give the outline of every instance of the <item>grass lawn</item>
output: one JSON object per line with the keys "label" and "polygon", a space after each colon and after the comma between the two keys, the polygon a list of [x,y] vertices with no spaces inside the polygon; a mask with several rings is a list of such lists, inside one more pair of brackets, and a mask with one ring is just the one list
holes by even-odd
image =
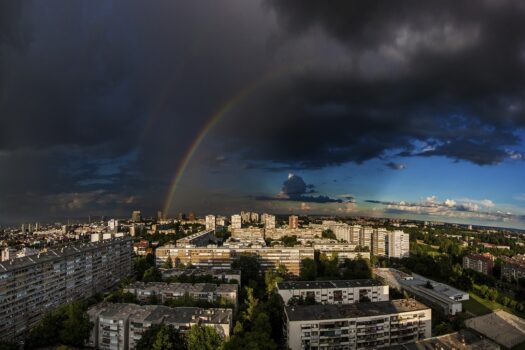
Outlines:
{"label": "grass lawn", "polygon": [[485,315],[495,310],[501,309],[522,318],[525,318],[525,313],[518,312],[515,310],[506,307],[496,302],[491,301],[480,297],[473,293],[469,293],[470,297],[468,301],[463,302],[463,307],[465,311],[468,311],[477,316]]}

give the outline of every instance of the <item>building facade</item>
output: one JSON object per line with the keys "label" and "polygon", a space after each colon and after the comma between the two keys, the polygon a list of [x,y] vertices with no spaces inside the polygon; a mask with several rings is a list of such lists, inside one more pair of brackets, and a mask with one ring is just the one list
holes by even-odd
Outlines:
{"label": "building facade", "polygon": [[40,320],[45,313],[62,305],[82,298],[86,298],[103,291],[115,285],[122,279],[131,274],[132,264],[132,242],[130,236],[121,238],[80,245],[72,245],[31,256],[15,259],[0,263],[0,337],[12,339],[26,332]]}
{"label": "building facade", "polygon": [[484,253],[482,254],[474,254],[468,255],[463,257],[463,268],[467,269],[471,269],[486,275],[492,275],[493,271],[495,257],[489,253]]}
{"label": "building facade", "polygon": [[234,229],[240,229],[242,226],[242,220],[241,215],[236,214],[231,216],[231,228]]}
{"label": "building facade", "polygon": [[205,218],[206,231],[207,230],[215,230],[216,228],[216,219],[215,215],[207,215]]}
{"label": "building facade", "polygon": [[298,222],[299,222],[298,218],[299,220],[298,216],[294,215],[290,215],[289,217],[289,221],[288,228],[291,229],[297,229],[299,225]]}
{"label": "building facade", "polygon": [[277,290],[286,305],[291,300],[296,299],[311,300],[323,304],[350,304],[360,302],[376,302],[389,300],[389,287],[376,280],[370,279],[362,279],[358,280],[313,281],[288,281],[277,283]]}
{"label": "building facade", "polygon": [[501,256],[502,261],[501,270],[501,278],[508,281],[512,281],[520,279],[525,277],[525,255],[519,254],[511,258]]}
{"label": "building facade", "polygon": [[183,334],[193,326],[213,327],[222,338],[229,338],[232,325],[232,309],[203,309],[195,307],[182,307],[172,308],[161,305],[147,305],[102,303],[96,305],[88,310],[88,314],[94,325],[87,346],[103,350],[134,350],[143,333],[151,326],[157,324],[172,325]]}
{"label": "building facade", "polygon": [[431,310],[426,306],[413,299],[396,300],[371,303],[360,303],[341,305],[314,305],[286,306],[284,332],[288,348],[292,350],[347,349],[366,349],[387,348],[406,343],[411,343],[431,337]]}
{"label": "building facade", "polygon": [[124,288],[123,291],[135,295],[139,301],[147,301],[154,296],[163,303],[169,300],[182,298],[188,296],[196,300],[206,301],[212,303],[216,303],[225,302],[236,306],[238,302],[238,284],[225,284],[205,283],[176,283],[154,282],[147,283],[136,281]]}
{"label": "building facade", "polygon": [[378,256],[385,256],[386,254],[386,235],[389,233],[383,228],[377,228],[373,230],[372,237],[372,246],[371,251],[373,255]]}
{"label": "building facade", "polygon": [[390,232],[386,235],[386,243],[387,253],[388,257],[401,258],[409,256],[409,234],[407,234],[402,231],[397,230]]}

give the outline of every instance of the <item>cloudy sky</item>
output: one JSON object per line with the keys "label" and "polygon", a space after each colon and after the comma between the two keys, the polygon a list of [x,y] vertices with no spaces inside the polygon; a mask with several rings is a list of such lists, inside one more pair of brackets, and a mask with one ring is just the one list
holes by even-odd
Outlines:
{"label": "cloudy sky", "polygon": [[525,4],[521,1],[492,0],[394,1],[239,0],[159,1],[50,1],[0,1],[0,223],[95,216],[126,216],[135,208],[151,216],[158,210],[229,214],[243,209],[284,213],[325,213],[414,218],[525,228]]}

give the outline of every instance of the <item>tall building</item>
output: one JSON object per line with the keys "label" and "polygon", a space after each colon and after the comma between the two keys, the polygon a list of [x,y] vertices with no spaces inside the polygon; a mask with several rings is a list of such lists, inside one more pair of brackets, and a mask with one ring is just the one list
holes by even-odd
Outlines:
{"label": "tall building", "polygon": [[141,211],[137,210],[136,210],[132,212],[132,215],[131,220],[134,222],[141,222],[142,220]]}
{"label": "tall building", "polygon": [[194,212],[189,212],[188,217],[188,221],[194,221],[196,220],[196,216]]}
{"label": "tall building", "polygon": [[297,229],[298,227],[298,216],[294,215],[290,215],[289,218],[289,229]]}
{"label": "tall building", "polygon": [[12,339],[27,331],[39,321],[45,313],[67,303],[80,299],[86,299],[97,293],[102,292],[116,285],[124,278],[130,275],[132,271],[132,241],[129,236],[116,239],[106,240],[95,243],[68,246],[58,249],[51,249],[46,252],[15,259],[0,263],[0,338],[5,339]]}
{"label": "tall building", "polygon": [[205,219],[206,226],[206,230],[215,230],[216,228],[216,219],[214,215],[207,215]]}
{"label": "tall building", "polygon": [[22,224],[21,227],[21,232],[24,233],[25,233],[26,230],[25,225],[26,224]]}
{"label": "tall building", "polygon": [[241,211],[240,215],[241,217],[242,223],[247,223],[251,221],[251,217],[250,212],[247,212]]}
{"label": "tall building", "polygon": [[377,228],[373,230],[372,237],[372,254],[376,256],[385,256],[386,254],[386,243],[385,238],[387,234],[387,233],[386,229],[382,228]]}
{"label": "tall building", "polygon": [[391,348],[401,344],[414,342],[431,337],[431,309],[414,299],[401,299],[388,301],[357,303],[341,305],[327,304],[285,306],[285,321],[284,330],[287,348],[292,350],[315,349],[364,349]]}
{"label": "tall building", "polygon": [[274,229],[276,228],[275,217],[274,215],[267,214],[263,214],[264,220],[264,222],[263,222],[266,229]]}
{"label": "tall building", "polygon": [[254,212],[252,212],[250,216],[251,218],[251,222],[259,222],[259,214]]}
{"label": "tall building", "polygon": [[231,216],[231,228],[234,229],[240,229],[242,226],[242,219],[241,215],[236,214]]}
{"label": "tall building", "polygon": [[359,245],[359,243],[361,227],[360,225],[353,225],[350,227],[349,240],[348,242],[352,244]]}
{"label": "tall building", "polygon": [[371,242],[372,238],[373,228],[371,227],[361,227],[359,235],[359,246],[362,247],[368,247],[370,250],[372,246]]}
{"label": "tall building", "polygon": [[109,231],[113,232],[117,232],[118,230],[118,220],[114,219],[112,219],[108,221],[108,227]]}
{"label": "tall building", "polygon": [[482,254],[474,254],[468,255],[463,257],[463,268],[467,269],[471,269],[486,275],[492,275],[493,271],[495,257],[489,253],[484,253]]}
{"label": "tall building", "polygon": [[407,234],[402,231],[396,230],[388,233],[386,237],[387,242],[386,245],[388,251],[387,252],[388,257],[401,258],[409,256],[409,234]]}
{"label": "tall building", "polygon": [[159,222],[163,220],[164,219],[162,211],[159,210],[157,213],[157,221],[159,221]]}

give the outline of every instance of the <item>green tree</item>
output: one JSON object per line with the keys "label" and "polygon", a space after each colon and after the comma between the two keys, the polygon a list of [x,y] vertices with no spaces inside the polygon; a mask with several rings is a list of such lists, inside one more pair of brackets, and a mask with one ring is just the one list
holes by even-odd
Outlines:
{"label": "green tree", "polygon": [[93,325],[86,312],[86,308],[84,304],[80,302],[76,302],[65,306],[65,319],[62,323],[62,329],[58,332],[62,343],[77,347],[82,347],[87,339],[88,339]]}
{"label": "green tree", "polygon": [[250,280],[257,281],[259,280],[261,266],[256,257],[249,255],[242,255],[232,263],[232,268],[241,270],[241,285],[246,286]]}
{"label": "green tree", "polygon": [[184,341],[177,330],[172,325],[159,324],[150,326],[142,335],[141,339],[137,342],[136,347],[137,350],[149,350],[153,349],[158,350],[167,350],[171,349],[176,350],[181,349],[185,349]]}
{"label": "green tree", "polygon": [[317,277],[317,266],[316,262],[312,259],[311,258],[307,258],[302,260],[300,271],[300,278],[303,280],[315,280]]}
{"label": "green tree", "polygon": [[334,233],[331,229],[327,229],[322,232],[322,238],[333,239],[337,239],[335,234]]}
{"label": "green tree", "polygon": [[163,263],[162,268],[169,269],[173,268],[173,262],[171,256],[168,256],[167,260]]}
{"label": "green tree", "polygon": [[155,267],[149,267],[144,273],[143,278],[142,276],[142,281],[147,282],[158,282],[162,281],[162,275],[159,269]]}
{"label": "green tree", "polygon": [[215,350],[220,348],[222,344],[222,339],[214,328],[207,326],[202,326],[194,325],[186,334],[186,342],[188,350]]}
{"label": "green tree", "polygon": [[243,313],[243,319],[248,321],[252,321],[256,312],[259,301],[254,295],[254,291],[253,288],[246,287],[246,295],[247,293],[246,302],[246,309]]}
{"label": "green tree", "polygon": [[289,273],[284,265],[280,265],[277,269],[276,271],[269,269],[266,271],[264,276],[265,278],[266,290],[268,295],[270,295],[274,292],[276,288],[276,284],[282,282],[287,275]]}

